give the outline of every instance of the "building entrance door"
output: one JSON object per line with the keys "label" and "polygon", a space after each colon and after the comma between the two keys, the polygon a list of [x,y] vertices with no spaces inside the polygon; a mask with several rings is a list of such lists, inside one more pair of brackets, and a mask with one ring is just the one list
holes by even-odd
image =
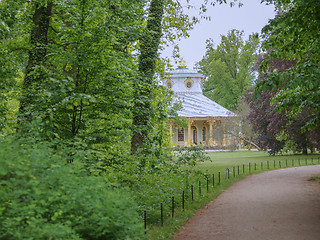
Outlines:
{"label": "building entrance door", "polygon": [[193,142],[196,146],[197,144],[197,130],[195,126],[192,126],[192,130]]}

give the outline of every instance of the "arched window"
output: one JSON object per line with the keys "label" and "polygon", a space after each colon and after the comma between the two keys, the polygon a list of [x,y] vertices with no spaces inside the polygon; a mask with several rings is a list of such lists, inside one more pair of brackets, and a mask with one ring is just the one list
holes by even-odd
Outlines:
{"label": "arched window", "polygon": [[184,128],[183,127],[179,127],[178,130],[178,140],[179,142],[184,141]]}

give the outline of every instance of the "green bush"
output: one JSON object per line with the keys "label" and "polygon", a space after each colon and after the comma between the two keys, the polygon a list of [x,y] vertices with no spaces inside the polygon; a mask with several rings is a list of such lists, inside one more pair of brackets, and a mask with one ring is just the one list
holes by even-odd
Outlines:
{"label": "green bush", "polygon": [[175,158],[177,166],[178,165],[184,165],[195,166],[197,163],[210,160],[210,159],[206,153],[205,152],[203,147],[201,146],[186,146],[182,147],[178,146],[175,146],[174,150],[176,154]]}
{"label": "green bush", "polygon": [[52,153],[45,145],[39,144],[33,145],[17,143],[2,143],[0,145],[0,239],[141,239],[143,235],[143,225],[139,220],[136,203],[129,201],[129,195],[124,191],[110,186],[103,177],[95,176],[88,176],[78,161],[68,164],[66,160]]}

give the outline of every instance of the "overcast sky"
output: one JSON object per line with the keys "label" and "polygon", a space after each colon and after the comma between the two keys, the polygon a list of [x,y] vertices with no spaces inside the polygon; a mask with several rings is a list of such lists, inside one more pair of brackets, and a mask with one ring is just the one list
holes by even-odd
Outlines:
{"label": "overcast sky", "polygon": [[[254,32],[261,33],[261,29],[268,23],[268,20],[274,18],[275,14],[273,5],[260,4],[260,0],[243,0],[244,5],[241,8],[237,7],[230,8],[230,5],[217,5],[208,9],[207,15],[211,17],[211,21],[202,20],[202,22],[196,25],[190,33],[190,37],[187,39],[183,39],[179,44],[181,57],[185,60],[189,69],[193,69],[195,63],[201,60],[205,53],[206,49],[206,40],[210,38],[214,40],[215,45],[220,44],[220,35],[226,35],[230,29],[244,30],[245,38],[246,40],[250,34]],[[167,48],[163,51],[162,56],[169,57],[172,55],[172,48]]]}

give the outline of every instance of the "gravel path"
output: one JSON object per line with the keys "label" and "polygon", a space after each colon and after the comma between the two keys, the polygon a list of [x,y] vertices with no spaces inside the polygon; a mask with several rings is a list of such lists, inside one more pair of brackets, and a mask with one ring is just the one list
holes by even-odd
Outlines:
{"label": "gravel path", "polygon": [[255,175],[248,176],[243,180],[236,183],[225,191],[215,200],[208,204],[205,208],[198,211],[195,216],[191,218],[175,237],[175,240],[213,240],[217,239],[222,240],[310,240],[320,240],[320,184],[316,181],[310,181],[311,176],[320,176],[320,165],[298,167],[265,172]]}

